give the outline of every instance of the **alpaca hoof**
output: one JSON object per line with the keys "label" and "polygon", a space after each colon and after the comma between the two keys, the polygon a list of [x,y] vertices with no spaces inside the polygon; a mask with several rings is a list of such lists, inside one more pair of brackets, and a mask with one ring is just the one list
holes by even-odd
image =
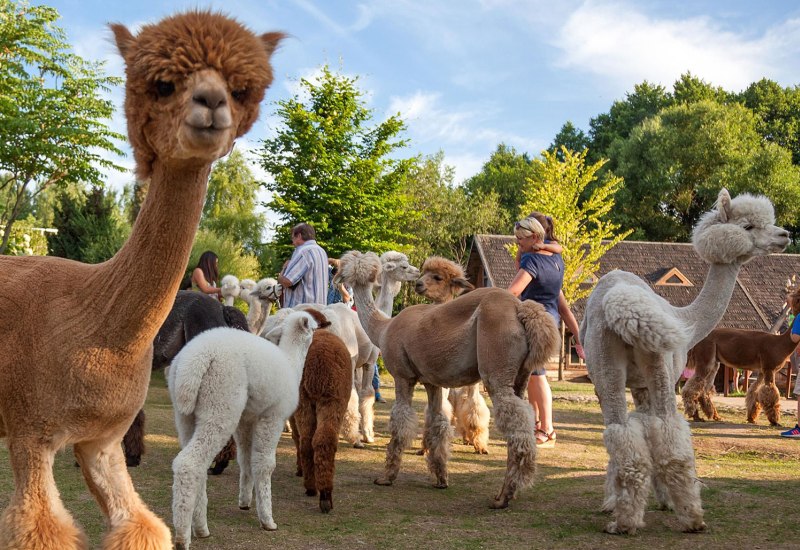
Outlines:
{"label": "alpaca hoof", "polygon": [[215,462],[207,471],[208,475],[221,475],[230,462],[226,460],[224,461]]}
{"label": "alpaca hoof", "polygon": [[449,483],[440,481],[434,484],[433,487],[439,489],[444,489],[448,488],[448,484]]}
{"label": "alpaca hoof", "polygon": [[320,493],[320,499],[319,504],[321,512],[326,514],[330,512],[333,508],[332,495],[332,491],[328,490],[321,490]]}
{"label": "alpaca hoof", "polygon": [[300,469],[298,468],[295,474],[296,477],[303,477],[303,474],[302,469]]}
{"label": "alpaca hoof", "polygon": [[210,532],[207,526],[205,527],[197,530],[193,529],[193,536],[196,538],[206,538],[210,537]]}
{"label": "alpaca hoof", "polygon": [[245,511],[250,509],[250,506],[248,505],[240,505],[239,508],[241,510],[245,510]]}
{"label": "alpaca hoof", "polygon": [[425,452],[425,449],[418,449],[415,454],[418,456],[424,456]]}
{"label": "alpaca hoof", "polygon": [[357,443],[356,441],[353,445],[354,448],[361,449],[365,448],[365,444],[363,442],[359,441]]}
{"label": "alpaca hoof", "polygon": [[616,521],[608,523],[605,527],[603,531],[609,534],[628,534],[633,535],[636,533],[636,529],[632,527],[629,528],[619,525]]}
{"label": "alpaca hoof", "polygon": [[476,454],[486,455],[490,454],[489,453],[487,449],[476,449]]}
{"label": "alpaca hoof", "polygon": [[390,486],[394,483],[392,482],[394,481],[383,478],[378,478],[374,480],[374,484],[382,486]]}
{"label": "alpaca hoof", "polygon": [[372,436],[364,436],[364,441],[371,444],[375,442],[375,438]]}
{"label": "alpaca hoof", "polygon": [[503,498],[499,499],[495,499],[490,506],[490,509],[494,509],[496,510],[508,508],[510,502],[506,499],[501,499]]}
{"label": "alpaca hoof", "polygon": [[305,495],[311,497],[318,495],[316,489],[310,488],[305,490]]}
{"label": "alpaca hoof", "polygon": [[127,456],[125,457],[126,461],[126,466],[129,467],[136,467],[140,465],[141,461],[141,457],[140,455],[136,455],[134,456]]}
{"label": "alpaca hoof", "polygon": [[698,524],[694,525],[688,527],[683,530],[684,533],[697,533],[706,532],[707,526],[705,522],[701,520]]}
{"label": "alpaca hoof", "polygon": [[277,529],[277,525],[274,521],[270,520],[268,523],[261,522],[261,525],[262,529],[269,531],[276,531]]}
{"label": "alpaca hoof", "polygon": [[176,541],[175,544],[175,550],[186,550],[187,547],[186,547],[185,543]]}

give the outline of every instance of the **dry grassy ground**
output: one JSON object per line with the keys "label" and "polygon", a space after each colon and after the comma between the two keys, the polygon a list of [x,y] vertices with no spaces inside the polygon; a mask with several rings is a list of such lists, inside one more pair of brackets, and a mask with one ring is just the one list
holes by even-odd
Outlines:
{"label": "dry grassy ground", "polygon": [[[382,470],[386,441],[386,425],[393,396],[390,377],[384,377],[386,404],[376,404],[377,442],[360,451],[341,443],[337,463],[333,513],[321,515],[316,498],[305,497],[300,480],[294,476],[294,451],[289,434],[283,434],[273,483],[274,516],[279,528],[277,532],[260,531],[254,509],[242,511],[237,508],[238,469],[234,463],[222,476],[209,478],[209,513],[210,539],[194,540],[193,549],[308,548],[399,548],[432,547],[445,549],[500,548],[798,548],[794,519],[800,487],[800,441],[780,439],[774,427],[745,425],[743,412],[721,411],[728,423],[704,423],[692,427],[709,533],[693,535],[676,532],[674,515],[651,508],[646,515],[647,528],[633,538],[602,534],[607,517],[598,511],[603,495],[603,480],[607,457],[602,442],[602,419],[590,385],[554,383],[555,409],[558,442],[555,448],[539,450],[536,485],[521,492],[508,510],[494,511],[487,506],[500,487],[505,466],[504,444],[493,431],[489,456],[474,455],[471,448],[456,442],[450,465],[450,487],[444,491],[431,488],[423,458],[406,451],[400,476],[393,487],[378,487],[371,482]],[[134,483],[146,502],[169,524],[171,517],[171,462],[178,451],[170,404],[162,374],[154,375],[148,400],[148,451],[140,467],[131,469]],[[104,519],[85,486],[69,449],[56,456],[56,477],[65,504],[88,533],[93,547],[99,547]],[[6,506],[13,484],[4,445],[0,450],[0,506]],[[416,400],[420,413],[426,399],[421,389]]]}

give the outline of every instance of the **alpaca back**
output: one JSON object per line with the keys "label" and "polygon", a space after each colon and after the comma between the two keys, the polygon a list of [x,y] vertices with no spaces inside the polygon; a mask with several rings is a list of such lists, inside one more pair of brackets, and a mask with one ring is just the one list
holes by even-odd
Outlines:
{"label": "alpaca back", "polygon": [[344,403],[348,401],[352,384],[352,372],[350,356],[346,347],[340,338],[327,330],[320,330],[315,333],[307,354],[301,384],[303,391],[312,399],[327,397]]}

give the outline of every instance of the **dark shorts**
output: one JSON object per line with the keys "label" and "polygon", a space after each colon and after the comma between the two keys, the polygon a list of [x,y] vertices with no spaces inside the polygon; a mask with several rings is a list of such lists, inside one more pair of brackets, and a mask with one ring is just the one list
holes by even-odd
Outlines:
{"label": "dark shorts", "polygon": [[546,369],[545,365],[540,365],[542,366],[536,367],[531,371],[531,376],[537,375],[542,376],[546,375]]}

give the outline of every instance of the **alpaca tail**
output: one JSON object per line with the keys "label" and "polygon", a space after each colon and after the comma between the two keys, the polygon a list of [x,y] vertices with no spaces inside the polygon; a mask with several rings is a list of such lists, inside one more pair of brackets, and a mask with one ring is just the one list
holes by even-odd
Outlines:
{"label": "alpaca tail", "polygon": [[558,352],[560,341],[560,335],[551,315],[545,309],[542,305],[531,300],[525,300],[517,304],[517,316],[525,330],[528,342],[528,355],[526,359],[526,366],[531,370],[537,366],[546,364],[553,355]]}
{"label": "alpaca tail", "polygon": [[655,299],[654,295],[647,289],[637,286],[625,284],[618,284],[608,290],[602,301],[603,309],[607,325],[629,345],[652,352],[662,352],[674,350],[688,339],[687,331],[674,317],[663,312],[663,304]]}
{"label": "alpaca tail", "polygon": [[174,360],[170,368],[173,373],[173,379],[170,389],[173,404],[177,411],[185,415],[193,414],[195,408],[199,392],[206,374],[215,359],[207,353],[192,353],[196,350],[185,350],[190,353],[179,353]]}

